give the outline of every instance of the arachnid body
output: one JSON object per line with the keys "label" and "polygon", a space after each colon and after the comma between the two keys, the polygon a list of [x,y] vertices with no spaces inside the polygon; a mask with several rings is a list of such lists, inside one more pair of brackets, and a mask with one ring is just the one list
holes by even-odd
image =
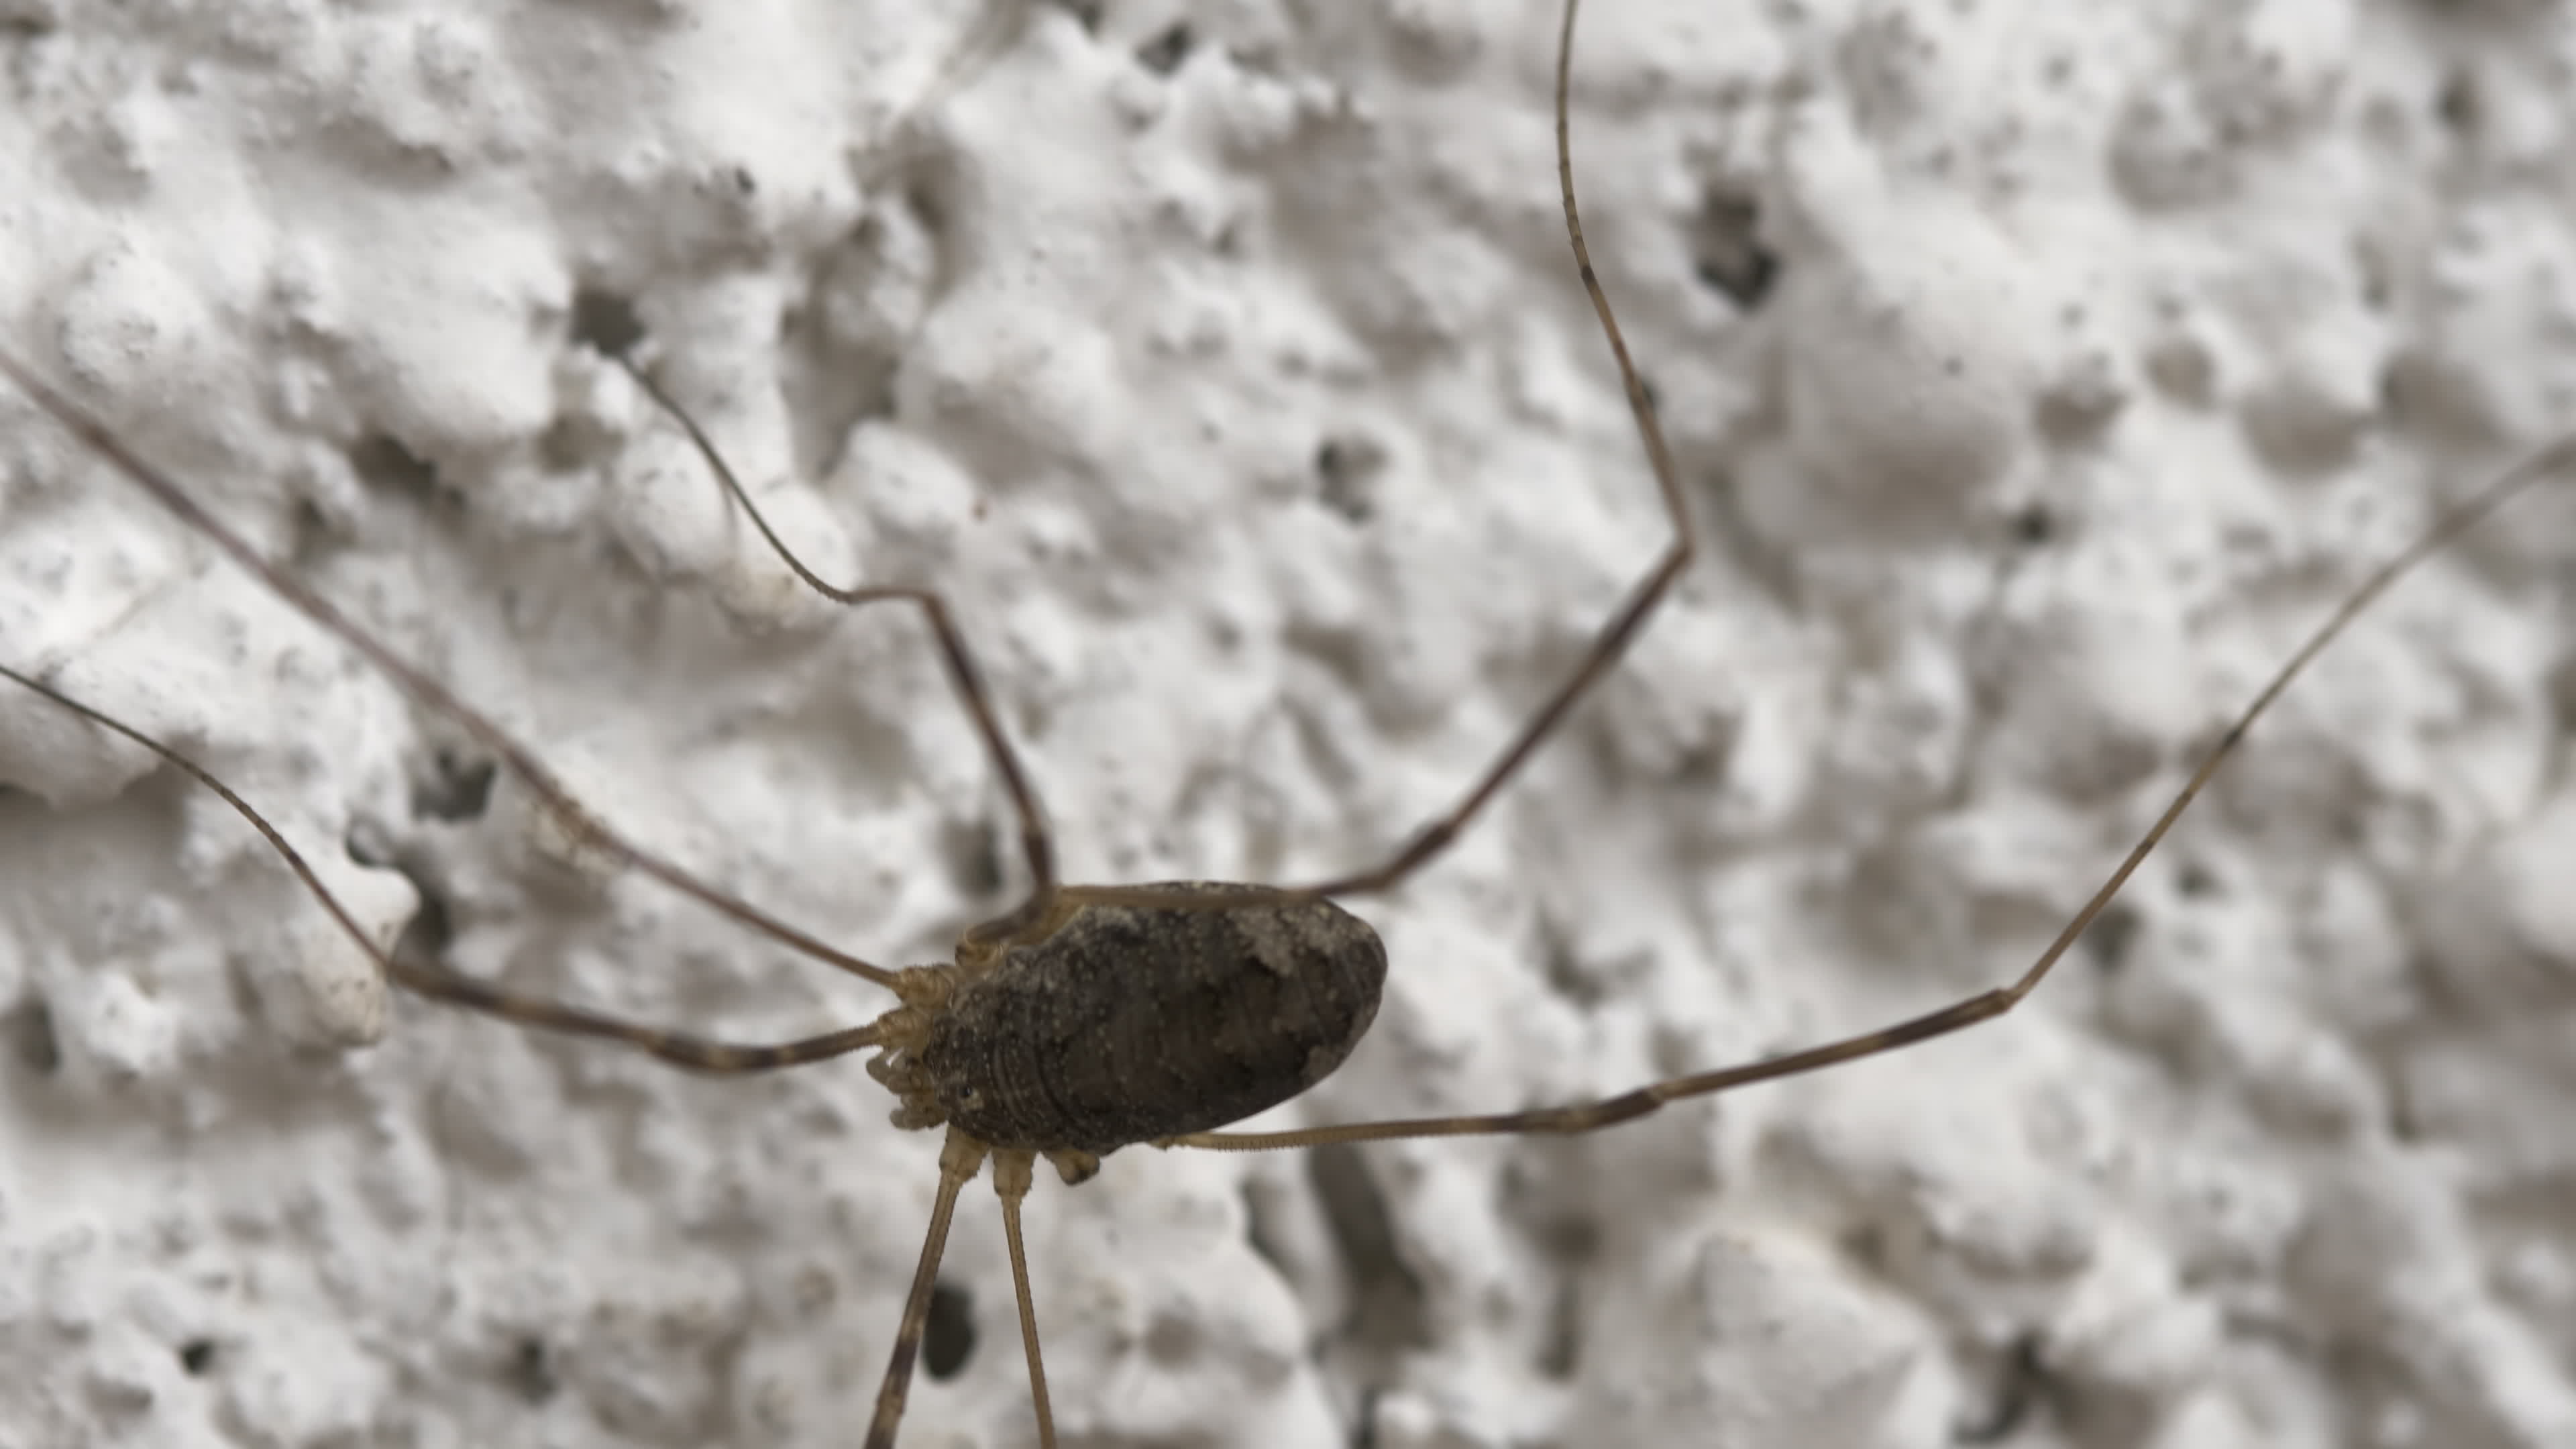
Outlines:
{"label": "arachnid body", "polygon": [[[5,349],[272,562],[263,582],[0,389],[0,665],[166,741],[262,809],[391,961],[367,963],[228,807],[153,756],[0,681],[0,1009],[11,1029],[0,1199],[18,1377],[0,1417],[50,1442],[854,1443],[892,1356],[921,1356],[904,1441],[1031,1442],[1012,1279],[1029,1274],[1063,1437],[1085,1443],[2345,1444],[2365,1434],[2549,1444],[2571,1422],[2568,1235],[2539,1213],[2571,1152],[2551,1052],[2564,1023],[2566,513],[2549,497],[2451,548],[2335,646],[2013,1026],[1593,1137],[1351,1147],[1334,1126],[1561,1134],[1656,1113],[1650,1082],[1828,1045],[1811,1066],[2000,1012],[2038,955],[2296,643],[2502,454],[2564,421],[2546,304],[2557,221],[2533,11],[2431,19],[2414,7],[1816,7],[1762,16],[1595,1],[1573,82],[1585,216],[1678,455],[1641,469],[1547,173],[1554,15],[1025,5],[931,23],[904,6],[55,18],[11,33],[1,148],[45,222],[7,232]],[[1312,1084],[1270,1126],[1316,1154],[1148,1152]],[[1012,1237],[945,1226],[988,1159]],[[279,596],[309,586],[394,662],[356,656]],[[1280,881],[1291,887],[1060,886],[1058,879]],[[844,612],[806,586],[857,578],[889,592]],[[1085,1187],[1042,1191],[1019,1223],[1038,1153]],[[384,979],[470,1012],[385,1009]],[[1109,953],[1146,967],[1093,995]]]}
{"label": "arachnid body", "polygon": [[949,1122],[994,1147],[1071,1154],[1067,1180],[1086,1178],[1098,1167],[1091,1154],[1222,1126],[1265,1110],[1316,1084],[1342,1063],[1375,1017],[1386,966],[1384,947],[1366,924],[1325,900],[1269,903],[1257,889],[1173,882],[1144,890],[1235,897],[1227,910],[1192,911],[1086,900],[1080,888],[1061,893],[1054,919],[1034,923],[1027,945],[1005,940],[960,956],[960,981],[922,1027],[917,1041],[873,1062],[871,1067],[923,1122]]}

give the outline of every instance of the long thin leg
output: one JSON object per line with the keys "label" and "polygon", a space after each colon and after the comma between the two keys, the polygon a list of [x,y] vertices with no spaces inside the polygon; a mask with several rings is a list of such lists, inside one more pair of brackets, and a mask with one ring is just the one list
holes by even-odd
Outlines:
{"label": "long thin leg", "polygon": [[735,1044],[669,1032],[599,1014],[550,999],[506,991],[443,969],[396,960],[373,940],[295,846],[266,817],[212,773],[181,752],[3,663],[1,676],[146,749],[217,795],[257,830],[348,937],[396,984],[422,996],[542,1029],[627,1043],[672,1063],[702,1072],[732,1074],[762,1071],[825,1059],[880,1044],[873,1024],[774,1045]]}
{"label": "long thin leg", "polygon": [[1616,664],[1693,558],[1694,543],[1679,479],[1651,397],[1635,365],[1590,259],[1576,201],[1570,147],[1570,71],[1578,0],[1567,0],[1562,17],[1555,81],[1555,123],[1560,187],[1566,226],[1582,282],[1615,359],[1669,521],[1671,540],[1613,615],[1601,626],[1587,656],[1456,803],[1420,829],[1407,844],[1376,865],[1295,888],[1301,896],[1345,896],[1386,891],[1442,852],[1505,785],[1591,689]]}
{"label": "long thin leg", "polygon": [[884,1044],[874,1023],[774,1044],[738,1044],[677,1033],[606,1016],[548,998],[508,991],[454,972],[380,957],[392,981],[415,994],[450,1005],[503,1018],[514,1024],[576,1036],[624,1042],[676,1066],[711,1075],[753,1074],[826,1060]]}
{"label": "long thin leg", "polygon": [[452,719],[503,762],[579,840],[738,922],[823,962],[882,985],[893,986],[898,973],[837,950],[614,833],[559,784],[529,750],[427,673],[387,649],[337,608],[291,574],[264,558],[242,537],[207,511],[167,476],[127,448],[104,423],[46,383],[11,355],[0,351],[0,374],[165,508],[262,581],[304,615],[362,655],[416,701]]}
{"label": "long thin leg", "polygon": [[1157,1145],[1226,1150],[1260,1150],[1399,1138],[1531,1133],[1583,1133],[1646,1115],[1675,1100],[1718,1093],[1751,1083],[1810,1072],[1955,1032],[2007,1013],[2032,991],[2105,909],[2259,719],[2316,657],[2395,582],[2428,556],[2539,482],[2576,465],[2576,433],[2527,456],[2469,499],[2445,513],[2416,541],[2369,576],[2298,649],[2230,726],[2146,834],[2020,978],[1930,1013],[1803,1051],[1725,1069],[1667,1079],[1600,1101],[1504,1114],[1391,1121],[1272,1133],[1197,1133],[1165,1140]]}
{"label": "long thin leg", "polygon": [[892,1449],[926,1326],[938,1268],[944,1250],[955,1205],[962,1188],[978,1172],[988,1149],[952,1127],[942,1149],[939,1184],[930,1225],[870,1424],[865,1449]]}
{"label": "long thin leg", "polygon": [[1009,914],[976,928],[979,936],[1005,935],[1044,914],[1059,887],[1050,833],[1038,796],[991,708],[989,692],[941,593],[928,588],[895,585],[840,587],[823,580],[780,537],[700,425],[631,359],[619,354],[613,358],[659,406],[680,425],[733,502],[743,510],[762,537],[799,579],[823,597],[852,607],[897,599],[917,604],[931,628],[953,688],[961,699],[1017,814],[1031,884],[1025,900]]}
{"label": "long thin leg", "polygon": [[1025,1357],[1030,1381],[1040,1449],[1055,1449],[1056,1439],[1023,1243],[1020,1208],[1033,1179],[1033,1153],[1023,1151],[997,1151],[994,1155],[995,1186],[1001,1201],[1004,1230],[1012,1269]]}

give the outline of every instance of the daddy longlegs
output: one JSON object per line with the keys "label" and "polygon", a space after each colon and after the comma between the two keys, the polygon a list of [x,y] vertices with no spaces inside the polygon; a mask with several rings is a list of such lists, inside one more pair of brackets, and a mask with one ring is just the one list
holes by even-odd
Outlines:
{"label": "daddy longlegs", "polygon": [[1594,636],[1590,649],[1456,801],[1383,859],[1324,879],[1282,887],[1217,881],[1086,887],[1062,882],[1041,795],[1003,728],[971,646],[934,588],[832,584],[789,548],[698,424],[631,358],[615,359],[678,423],[728,498],[804,586],[844,606],[902,602],[917,611],[1015,817],[1028,891],[1011,909],[964,932],[950,964],[890,969],[810,936],[632,841],[574,797],[529,748],[247,542],[93,415],[15,356],[0,353],[0,374],[171,514],[498,759],[578,843],[806,956],[893,992],[898,1004],[868,1024],[772,1044],[715,1041],[500,987],[379,946],[308,860],[247,800],[177,749],[1,662],[1,676],[143,749],[213,793],[254,828],[389,981],[420,996],[531,1028],[624,1044],[691,1071],[720,1075],[766,1072],[874,1050],[867,1070],[897,1097],[896,1126],[946,1129],[935,1203],[865,1442],[893,1445],[924,1335],[953,1210],[967,1183],[992,1163],[1040,1444],[1057,1444],[1020,1221],[1039,1156],[1076,1185],[1125,1145],[1247,1152],[1425,1137],[1586,1133],[1644,1117],[1670,1103],[1896,1051],[2002,1016],[2038,987],[2162,840],[2252,726],[2335,638],[2407,571],[2519,494],[2576,460],[2576,439],[2562,440],[2503,473],[2364,580],[2292,654],[2203,757],[2169,805],[2036,959],[2014,980],[1907,1020],[1784,1055],[1667,1078],[1604,1099],[1498,1114],[1365,1122],[1261,1133],[1218,1130],[1302,1092],[1339,1066],[1373,1021],[1388,960],[1373,931],[1335,902],[1387,893],[1441,857],[1619,661],[1692,561],[1693,545],[1679,473],[1587,249],[1574,190],[1568,99],[1578,0],[1565,0],[1557,40],[1554,97],[1557,168],[1567,239],[1627,397],[1671,533],[1665,547]]}

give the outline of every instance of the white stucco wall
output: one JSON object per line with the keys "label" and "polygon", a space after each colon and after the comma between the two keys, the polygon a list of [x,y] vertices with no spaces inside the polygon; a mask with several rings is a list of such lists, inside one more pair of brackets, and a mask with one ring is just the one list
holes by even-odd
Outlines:
{"label": "white stucco wall", "polygon": [[[873,0],[200,6],[15,0],[0,11],[0,342],[522,739],[621,829],[871,960],[934,961],[1017,882],[1007,811],[913,618],[811,601],[727,512],[675,429],[572,335],[577,295],[633,305],[658,366],[823,571],[948,590],[1049,806],[1071,879],[1312,878],[1375,858],[1453,796],[1564,669],[1660,542],[1657,500],[1560,233],[1547,106],[1554,18],[1547,3],[1034,2],[967,68],[979,12]],[[1592,0],[1577,54],[1576,153],[1595,253],[1679,449],[1705,552],[1632,658],[1453,854],[1367,914],[1395,959],[1376,1034],[1277,1125],[1535,1106],[1807,1044],[1930,1008],[2018,973],[2301,634],[2445,500],[2576,417],[2576,9],[2542,0],[2109,4]],[[1130,1149],[1077,1191],[1043,1178],[1029,1206],[1038,1303],[1067,1445],[2542,1446],[2576,1444],[2575,496],[2560,487],[2424,568],[2300,684],[2091,942],[2017,1016],[1939,1045],[1569,1142],[1458,1142],[1244,1159]],[[871,1401],[932,1192],[936,1136],[895,1132],[858,1061],[723,1082],[396,997],[380,1021],[363,964],[226,808],[20,691],[0,700],[0,1445],[854,1445]],[[187,748],[270,813],[391,931],[416,903],[397,859],[444,904],[455,966],[670,1025],[759,1040],[866,1021],[888,1000],[651,886],[567,860],[509,780],[466,811],[477,751],[168,520],[13,394],[0,393],[0,657]],[[995,1209],[975,1187],[948,1262],[976,1335],[960,1371],[916,1386],[906,1445],[1032,1441]]]}

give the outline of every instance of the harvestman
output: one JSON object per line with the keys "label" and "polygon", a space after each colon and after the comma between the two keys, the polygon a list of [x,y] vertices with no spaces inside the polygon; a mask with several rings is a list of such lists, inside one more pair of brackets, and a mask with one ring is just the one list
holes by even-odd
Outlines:
{"label": "harvestman", "polygon": [[973,658],[938,591],[912,586],[833,587],[785,546],[698,426],[632,361],[618,361],[678,421],[734,503],[805,584],[844,605],[903,600],[918,607],[1018,819],[1030,890],[1015,908],[964,933],[951,964],[889,970],[828,946],[621,837],[574,800],[527,749],[246,543],[86,412],[5,353],[0,373],[182,521],[366,658],[421,704],[447,715],[505,763],[582,842],[760,933],[894,992],[900,1004],[867,1025],[773,1045],[740,1045],[673,1033],[498,987],[381,951],[294,848],[247,801],[179,752],[2,664],[0,674],[142,747],[214,792],[250,823],[391,981],[423,996],[539,1028],[626,1043],[679,1066],[716,1074],[760,1072],[876,1048],[867,1070],[897,1096],[896,1126],[947,1129],[932,1217],[867,1436],[871,1449],[893,1445],[957,1197],[989,1157],[999,1194],[1041,1446],[1056,1444],[1019,1222],[1036,1157],[1045,1156],[1069,1185],[1088,1179],[1105,1153],[1132,1144],[1242,1151],[1434,1136],[1586,1132],[1643,1116],[1670,1102],[1885,1053],[2001,1016],[2032,991],[2097,917],[2287,684],[2404,572],[2519,493],[2576,459],[2576,436],[2534,454],[2437,520],[2413,545],[2369,576],[2306,641],[2236,719],[2150,829],[2026,971],[2010,983],[1881,1029],[1751,1064],[1667,1079],[1604,1100],[1496,1115],[1377,1122],[1268,1133],[1210,1131],[1299,1094],[1340,1065],[1374,1019],[1387,962],[1375,932],[1331,899],[1385,892],[1440,855],[1619,658],[1693,557],[1681,486],[1648,395],[1589,259],[1573,189],[1568,110],[1576,0],[1561,15],[1554,93],[1557,165],[1567,230],[1581,281],[1611,350],[1671,527],[1670,542],[1599,631],[1589,653],[1455,804],[1380,864],[1296,888],[1195,881],[1099,888],[1061,884],[1038,795],[999,726]]}

